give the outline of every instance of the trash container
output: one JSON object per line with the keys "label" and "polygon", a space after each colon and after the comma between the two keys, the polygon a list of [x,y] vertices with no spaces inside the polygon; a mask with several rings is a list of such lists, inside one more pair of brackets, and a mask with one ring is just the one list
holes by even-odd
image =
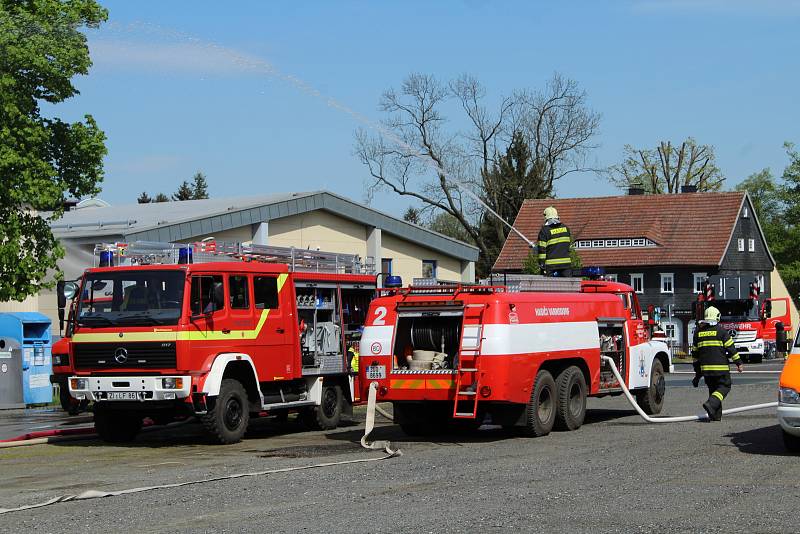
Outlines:
{"label": "trash container", "polygon": [[47,317],[39,313],[31,312],[21,312],[19,313],[6,313],[0,314],[0,337],[16,341],[22,352],[21,362],[23,397],[23,401],[26,405],[35,404],[50,404],[53,398],[50,376],[52,372],[51,339],[50,331],[51,323]]}
{"label": "trash container", "polygon": [[23,386],[22,373],[22,356],[21,345],[18,340],[6,337],[0,337],[0,409],[5,409],[24,408]]}

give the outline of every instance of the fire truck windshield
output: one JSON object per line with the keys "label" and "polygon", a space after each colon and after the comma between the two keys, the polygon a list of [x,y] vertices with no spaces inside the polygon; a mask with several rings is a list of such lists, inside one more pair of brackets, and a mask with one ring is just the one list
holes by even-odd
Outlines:
{"label": "fire truck windshield", "polygon": [[750,321],[758,319],[758,310],[757,301],[749,299],[736,299],[734,300],[718,300],[711,302],[712,305],[720,310],[722,321]]}
{"label": "fire truck windshield", "polygon": [[185,274],[181,271],[170,271],[160,270],[146,271],[138,270],[88,274],[85,278],[79,306],[78,324],[85,327],[131,326],[172,325],[176,324],[181,314],[184,290]]}

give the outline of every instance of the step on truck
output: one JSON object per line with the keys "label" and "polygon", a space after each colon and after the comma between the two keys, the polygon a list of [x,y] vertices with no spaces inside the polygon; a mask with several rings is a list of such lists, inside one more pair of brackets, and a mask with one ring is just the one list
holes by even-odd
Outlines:
{"label": "step on truck", "polygon": [[584,422],[587,396],[621,395],[621,386],[601,356],[611,356],[641,407],[649,414],[660,413],[665,397],[665,373],[672,371],[671,354],[667,344],[650,336],[654,321],[643,319],[636,295],[630,286],[608,281],[530,277],[510,286],[472,286],[435,284],[402,288],[397,280],[387,280],[387,285],[371,303],[360,347],[360,371],[365,395],[372,382],[377,383],[377,401],[393,403],[395,421],[409,435],[423,435],[448,429],[475,429],[489,416],[492,424],[520,428],[529,436],[544,436],[555,427],[574,431]]}
{"label": "step on truck", "polygon": [[210,435],[221,444],[241,440],[253,415],[283,416],[295,411],[312,428],[336,428],[343,413],[350,411],[358,395],[347,349],[357,343],[370,300],[375,296],[376,278],[371,265],[365,265],[358,256],[287,248],[206,241],[194,244],[145,243],[102,245],[95,248],[100,266],[88,269],[77,283],[61,284],[64,304],[71,299],[65,338],[69,341],[69,394],[76,399],[94,402],[95,428],[104,441],[119,442],[133,440],[147,417],[158,424],[196,415]]}
{"label": "step on truck", "polygon": [[705,308],[712,305],[721,311],[720,325],[729,331],[734,340],[737,351],[746,363],[759,363],[765,358],[774,358],[776,354],[776,332],[782,328],[791,339],[792,326],[789,298],[764,298],[760,280],[741,276],[727,276],[715,275],[703,281],[702,290],[698,297],[695,310],[695,320],[702,319]]}

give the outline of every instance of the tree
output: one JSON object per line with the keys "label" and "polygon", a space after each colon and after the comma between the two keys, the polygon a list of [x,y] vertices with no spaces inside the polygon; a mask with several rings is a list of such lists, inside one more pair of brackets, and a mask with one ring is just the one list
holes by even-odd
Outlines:
{"label": "tree", "polygon": [[410,223],[420,225],[421,221],[420,211],[416,208],[410,205],[405,212],[403,216],[403,220]]}
{"label": "tree", "polygon": [[668,141],[663,141],[654,149],[640,149],[626,144],[624,148],[625,158],[623,162],[607,169],[608,178],[615,185],[623,189],[640,184],[648,194],[680,193],[682,186],[694,186],[701,192],[720,190],[725,179],[720,170],[716,165],[714,149],[711,145],[698,145],[694,139],[690,137],[677,146]]}
{"label": "tree", "polygon": [[157,203],[168,202],[170,201],[170,199],[166,194],[162,193],[158,193],[154,199],[153,202]]}
{"label": "tree", "polygon": [[448,213],[440,212],[433,218],[427,226],[430,230],[434,231],[454,239],[471,244],[473,242],[471,237],[457,219]]}
{"label": "tree", "polygon": [[138,198],[137,197],[137,202],[140,204],[150,203],[153,201],[151,197],[146,193],[148,192],[142,192]]}
{"label": "tree", "polygon": [[[599,116],[586,107],[585,96],[575,82],[555,75],[543,91],[521,91],[500,99],[493,112],[485,106],[486,91],[475,78],[465,75],[444,85],[431,75],[411,74],[403,82],[399,91],[387,90],[380,100],[380,110],[386,114],[377,136],[370,136],[364,129],[356,132],[355,153],[369,173],[368,194],[383,189],[421,201],[424,210],[435,216],[443,212],[453,217],[486,257],[491,254],[490,244],[480,228],[485,208],[470,192],[496,211],[495,195],[486,194],[494,177],[491,173],[500,147],[507,147],[516,131],[524,138],[531,152],[530,166],[545,180],[547,191],[551,192],[555,181],[572,172],[584,169],[584,162],[599,124]],[[454,103],[468,129],[449,127],[444,112]]]}
{"label": "tree", "polygon": [[106,152],[104,134],[90,115],[85,115],[82,122],[67,123],[58,118],[41,116],[41,103],[57,104],[79,93],[71,81],[74,76],[87,74],[91,63],[85,36],[79,31],[81,27],[96,27],[107,18],[107,11],[92,0],[74,1],[42,0],[27,2],[0,0],[0,180],[0,301],[20,300],[54,284],[47,276],[48,271],[57,270],[57,262],[65,253],[52,234],[49,224],[63,215],[65,198],[97,194],[103,175],[102,159]]}
{"label": "tree", "polygon": [[184,180],[177,191],[172,196],[172,200],[181,201],[190,200],[194,198],[194,191],[192,187],[188,182]]}
{"label": "tree", "polygon": [[208,199],[209,196],[207,191],[208,187],[205,175],[201,172],[197,172],[193,177],[192,191],[193,189],[192,199]]}

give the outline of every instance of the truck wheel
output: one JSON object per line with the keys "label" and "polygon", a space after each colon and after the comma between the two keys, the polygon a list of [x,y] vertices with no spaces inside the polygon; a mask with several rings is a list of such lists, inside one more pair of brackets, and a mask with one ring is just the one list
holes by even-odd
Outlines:
{"label": "truck wheel", "polygon": [[208,433],[220,444],[229,444],[239,442],[246,431],[249,421],[249,404],[247,395],[243,385],[237,379],[222,379],[219,394],[215,400],[214,407],[205,414],[200,416],[200,420]]}
{"label": "truck wheel", "polygon": [[783,440],[786,450],[793,453],[796,453],[800,452],[800,437],[795,436],[786,432],[786,431],[782,429]]}
{"label": "truck wheel", "polygon": [[586,413],[587,385],[582,371],[576,366],[571,366],[560,373],[557,380],[556,387],[558,406],[555,425],[557,429],[570,431],[578,429],[583,423]]}
{"label": "truck wheel", "polygon": [[142,417],[136,413],[103,409],[99,410],[95,409],[94,420],[95,430],[102,440],[111,443],[124,443],[133,441],[141,429],[142,425]]}
{"label": "truck wheel", "polygon": [[328,430],[336,428],[340,422],[342,413],[343,393],[341,387],[337,384],[329,384],[323,383],[321,405],[302,411],[302,417],[303,423],[310,428],[316,430]]}
{"label": "truck wheel", "polygon": [[557,408],[557,397],[555,383],[551,373],[542,369],[537,373],[530,399],[525,411],[525,425],[523,429],[523,434],[530,437],[541,437],[550,433],[555,423]]}
{"label": "truck wheel", "polygon": [[666,385],[663,366],[659,359],[655,359],[652,365],[650,377],[650,386],[646,389],[635,392],[637,402],[646,414],[651,415],[657,414],[661,412],[664,401]]}

